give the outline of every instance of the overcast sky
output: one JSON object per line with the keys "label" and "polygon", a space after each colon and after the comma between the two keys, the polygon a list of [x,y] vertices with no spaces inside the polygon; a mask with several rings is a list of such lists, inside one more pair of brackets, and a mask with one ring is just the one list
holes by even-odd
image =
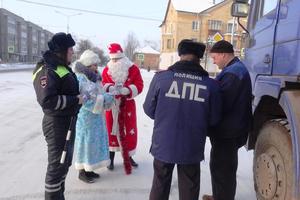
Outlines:
{"label": "overcast sky", "polygon": [[[160,40],[160,30],[159,26],[162,22],[164,18],[168,2],[168,0],[0,0],[1,6],[2,7],[22,17],[26,20],[30,21],[54,33],[59,32],[67,32],[67,20],[69,17],[69,29],[71,34],[77,38],[82,39],[88,39],[92,41],[94,45],[106,51],[108,44],[113,42],[117,42],[123,45],[125,39],[129,32],[133,32],[143,46],[143,40],[150,40],[155,41],[159,46]],[[113,15],[129,16],[127,17],[118,17]],[[213,1],[211,0],[198,0],[201,1]],[[217,3],[222,0],[216,0]],[[186,0],[180,0],[184,2]]]}
{"label": "overcast sky", "polygon": [[[129,32],[134,32],[141,43],[146,39],[159,42],[160,38],[160,31],[159,27],[164,17],[168,0],[32,0],[25,2],[18,0],[2,0],[0,5],[4,8],[22,17],[26,20],[30,21],[52,32],[67,32],[67,17],[64,15],[77,15],[69,17],[69,21],[70,33],[84,39],[88,38],[96,45],[101,48],[106,48],[110,42],[118,42],[123,44],[124,40]],[[35,2],[79,9],[94,11],[102,13],[108,13],[120,15],[134,16],[155,20],[141,20],[129,18],[116,17],[104,15],[88,13],[80,11],[75,11],[32,4],[31,2]],[[63,13],[63,15],[58,13],[57,12]],[[82,13],[79,15],[75,14]]]}

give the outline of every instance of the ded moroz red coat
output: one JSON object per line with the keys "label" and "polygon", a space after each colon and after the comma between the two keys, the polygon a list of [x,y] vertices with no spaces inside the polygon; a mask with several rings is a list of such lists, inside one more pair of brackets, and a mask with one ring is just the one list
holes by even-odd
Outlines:
{"label": "ded moroz red coat", "polygon": [[[125,139],[128,150],[129,155],[132,156],[135,152],[137,144],[137,130],[136,109],[134,97],[141,93],[143,89],[143,81],[138,67],[132,63],[129,67],[124,67],[122,71],[124,70],[124,73],[120,72],[120,70],[112,70],[109,65],[105,67],[102,73],[102,79],[105,91],[109,93],[109,87],[113,86],[122,80],[122,84],[130,90],[130,94],[124,98],[124,107],[120,110],[119,114],[124,116]],[[112,133],[114,121],[113,118],[113,114],[112,110],[106,111],[106,122],[108,131],[109,139],[109,150],[115,152],[120,150],[119,143],[116,134],[118,133]],[[116,96],[116,99],[120,100],[121,96]]]}

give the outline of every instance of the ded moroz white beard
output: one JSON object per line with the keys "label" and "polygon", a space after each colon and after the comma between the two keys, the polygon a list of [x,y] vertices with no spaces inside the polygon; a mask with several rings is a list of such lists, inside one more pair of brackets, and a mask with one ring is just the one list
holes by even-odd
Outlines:
{"label": "ded moroz white beard", "polygon": [[120,59],[116,62],[113,62],[110,60],[107,65],[108,67],[108,74],[111,75],[112,78],[115,83],[120,83],[124,84],[128,77],[128,69],[134,64],[126,57],[124,57]]}

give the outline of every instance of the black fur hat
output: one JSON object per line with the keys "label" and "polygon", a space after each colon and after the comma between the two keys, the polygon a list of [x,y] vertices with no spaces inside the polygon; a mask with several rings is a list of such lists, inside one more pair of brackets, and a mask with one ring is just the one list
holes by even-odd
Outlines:
{"label": "black fur hat", "polygon": [[212,47],[210,51],[210,53],[234,53],[233,45],[230,43],[224,40],[222,40],[217,42],[212,46]]}
{"label": "black fur hat", "polygon": [[61,52],[65,51],[70,47],[74,46],[75,44],[75,42],[72,37],[71,34],[67,34],[62,32],[58,33],[56,33],[51,39],[48,43],[48,46],[51,51],[56,52]]}
{"label": "black fur hat", "polygon": [[205,44],[199,42],[195,42],[191,40],[187,39],[184,39],[179,43],[178,48],[178,54],[179,56],[187,54],[191,54],[197,56],[198,58],[202,58],[204,54],[206,46],[205,45]]}

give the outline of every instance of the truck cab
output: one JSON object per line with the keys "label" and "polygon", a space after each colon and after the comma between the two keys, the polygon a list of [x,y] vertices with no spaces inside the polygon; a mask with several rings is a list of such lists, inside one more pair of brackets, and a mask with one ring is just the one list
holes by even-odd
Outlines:
{"label": "truck cab", "polygon": [[253,171],[254,183],[257,199],[262,200],[278,199],[283,200],[293,200],[300,199],[300,0],[251,0],[250,5],[248,0],[234,0],[231,11],[233,16],[239,18],[244,17],[248,17],[248,24],[245,30],[247,32],[246,36],[245,59],[243,60],[251,76],[253,100],[252,102],[253,114],[253,127],[249,135],[247,146],[248,149],[254,149]]}

